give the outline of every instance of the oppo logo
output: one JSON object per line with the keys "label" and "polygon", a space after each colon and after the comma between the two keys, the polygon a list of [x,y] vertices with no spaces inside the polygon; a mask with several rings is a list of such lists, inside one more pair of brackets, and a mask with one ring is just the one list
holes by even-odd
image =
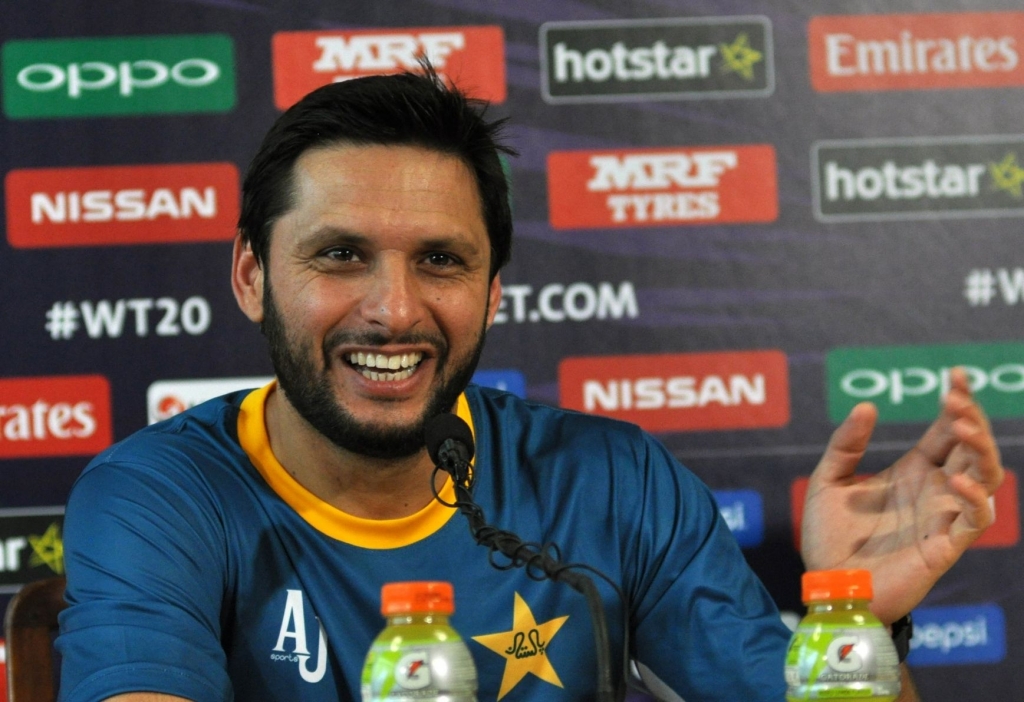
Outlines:
{"label": "oppo logo", "polygon": [[942,345],[842,348],[831,350],[826,357],[829,417],[836,423],[840,423],[859,401],[875,401],[880,423],[933,421],[939,400],[949,391],[951,369],[961,367],[965,370],[972,393],[991,419],[1024,417],[1024,342],[998,342],[982,344],[946,344]]}
{"label": "oppo logo", "polygon": [[9,118],[82,117],[109,115],[214,112],[224,112],[235,107],[235,66],[233,39],[225,34],[177,35],[31,40],[12,40],[2,46],[4,111]]}
{"label": "oppo logo", "polygon": [[[885,372],[873,369],[858,369],[846,374],[840,381],[840,387],[846,394],[861,399],[871,399],[886,395],[891,403],[897,405],[901,404],[909,397],[918,397],[934,393],[945,394],[950,386],[950,368],[931,369],[923,367],[909,367],[901,369],[893,369]],[[977,392],[987,389],[1002,393],[1024,393],[1024,365],[1016,363],[1007,363],[988,370],[970,366],[963,366],[968,375],[972,391]]]}
{"label": "oppo logo", "polygon": [[65,88],[69,97],[78,98],[87,90],[104,90],[116,85],[118,93],[124,97],[131,97],[136,89],[152,89],[163,85],[170,81],[182,86],[192,88],[208,86],[221,76],[221,68],[211,61],[199,58],[191,58],[180,61],[172,66],[153,60],[122,61],[116,65],[95,61],[73,64],[62,67],[54,64],[44,63],[33,64],[20,70],[17,75],[18,84],[28,90],[35,92],[48,92]]}

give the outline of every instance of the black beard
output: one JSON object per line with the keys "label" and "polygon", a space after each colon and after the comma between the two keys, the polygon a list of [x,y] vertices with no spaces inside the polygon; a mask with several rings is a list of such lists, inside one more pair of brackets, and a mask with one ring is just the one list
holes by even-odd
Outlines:
{"label": "black beard", "polygon": [[[450,357],[448,342],[440,335],[410,334],[396,339],[375,332],[337,332],[325,338],[321,354],[323,369],[317,368],[313,360],[312,345],[291,339],[275,304],[266,274],[263,301],[264,318],[260,328],[268,340],[271,359],[280,386],[291,404],[305,421],[338,447],[356,454],[379,459],[398,459],[411,456],[424,449],[424,425],[432,416],[450,411],[472,377],[482,353],[486,328],[486,319],[472,354],[465,362],[448,369]],[[422,414],[413,424],[403,427],[391,427],[359,422],[335,397],[327,373],[332,349],[342,344],[380,346],[389,342],[408,344],[429,343],[437,353],[435,387]]]}

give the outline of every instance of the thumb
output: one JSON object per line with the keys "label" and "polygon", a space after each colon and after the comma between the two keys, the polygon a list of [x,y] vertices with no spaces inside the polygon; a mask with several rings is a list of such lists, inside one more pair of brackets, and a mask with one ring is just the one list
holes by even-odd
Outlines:
{"label": "thumb", "polygon": [[827,483],[839,482],[852,477],[866,450],[877,421],[878,413],[877,409],[872,403],[862,402],[855,406],[843,422],[833,433],[822,457],[811,478],[812,481],[823,481]]}

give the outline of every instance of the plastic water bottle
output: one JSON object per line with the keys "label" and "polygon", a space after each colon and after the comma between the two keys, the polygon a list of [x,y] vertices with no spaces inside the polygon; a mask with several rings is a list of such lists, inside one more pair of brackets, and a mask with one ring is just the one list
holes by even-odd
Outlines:
{"label": "plastic water bottle", "polygon": [[477,675],[475,665],[466,644],[448,622],[448,618],[454,611],[454,597],[452,584],[445,582],[402,582],[385,584],[382,590],[382,613],[387,619],[387,625],[374,641],[366,658],[361,681],[362,702],[384,702],[415,699],[419,702],[477,702]]}
{"label": "plastic water bottle", "polygon": [[808,571],[802,578],[802,599],[809,609],[792,637],[785,664],[785,675],[788,688],[786,702],[805,700],[869,700],[873,702],[893,702],[900,694],[900,674],[897,652],[888,631],[867,607],[873,595],[870,571],[865,570]]}

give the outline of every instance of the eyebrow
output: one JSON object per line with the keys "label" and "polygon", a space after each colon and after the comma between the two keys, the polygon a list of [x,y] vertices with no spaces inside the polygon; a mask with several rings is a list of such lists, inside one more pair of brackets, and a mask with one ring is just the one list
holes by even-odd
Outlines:
{"label": "eyebrow", "polygon": [[[358,247],[366,247],[374,243],[374,238],[358,232],[333,226],[324,226],[314,231],[306,242],[309,247],[317,249],[330,245],[350,245]],[[468,238],[454,235],[438,235],[423,239],[420,243],[420,248],[425,251],[436,250],[448,250],[460,252],[467,255],[480,253],[479,247]]]}

